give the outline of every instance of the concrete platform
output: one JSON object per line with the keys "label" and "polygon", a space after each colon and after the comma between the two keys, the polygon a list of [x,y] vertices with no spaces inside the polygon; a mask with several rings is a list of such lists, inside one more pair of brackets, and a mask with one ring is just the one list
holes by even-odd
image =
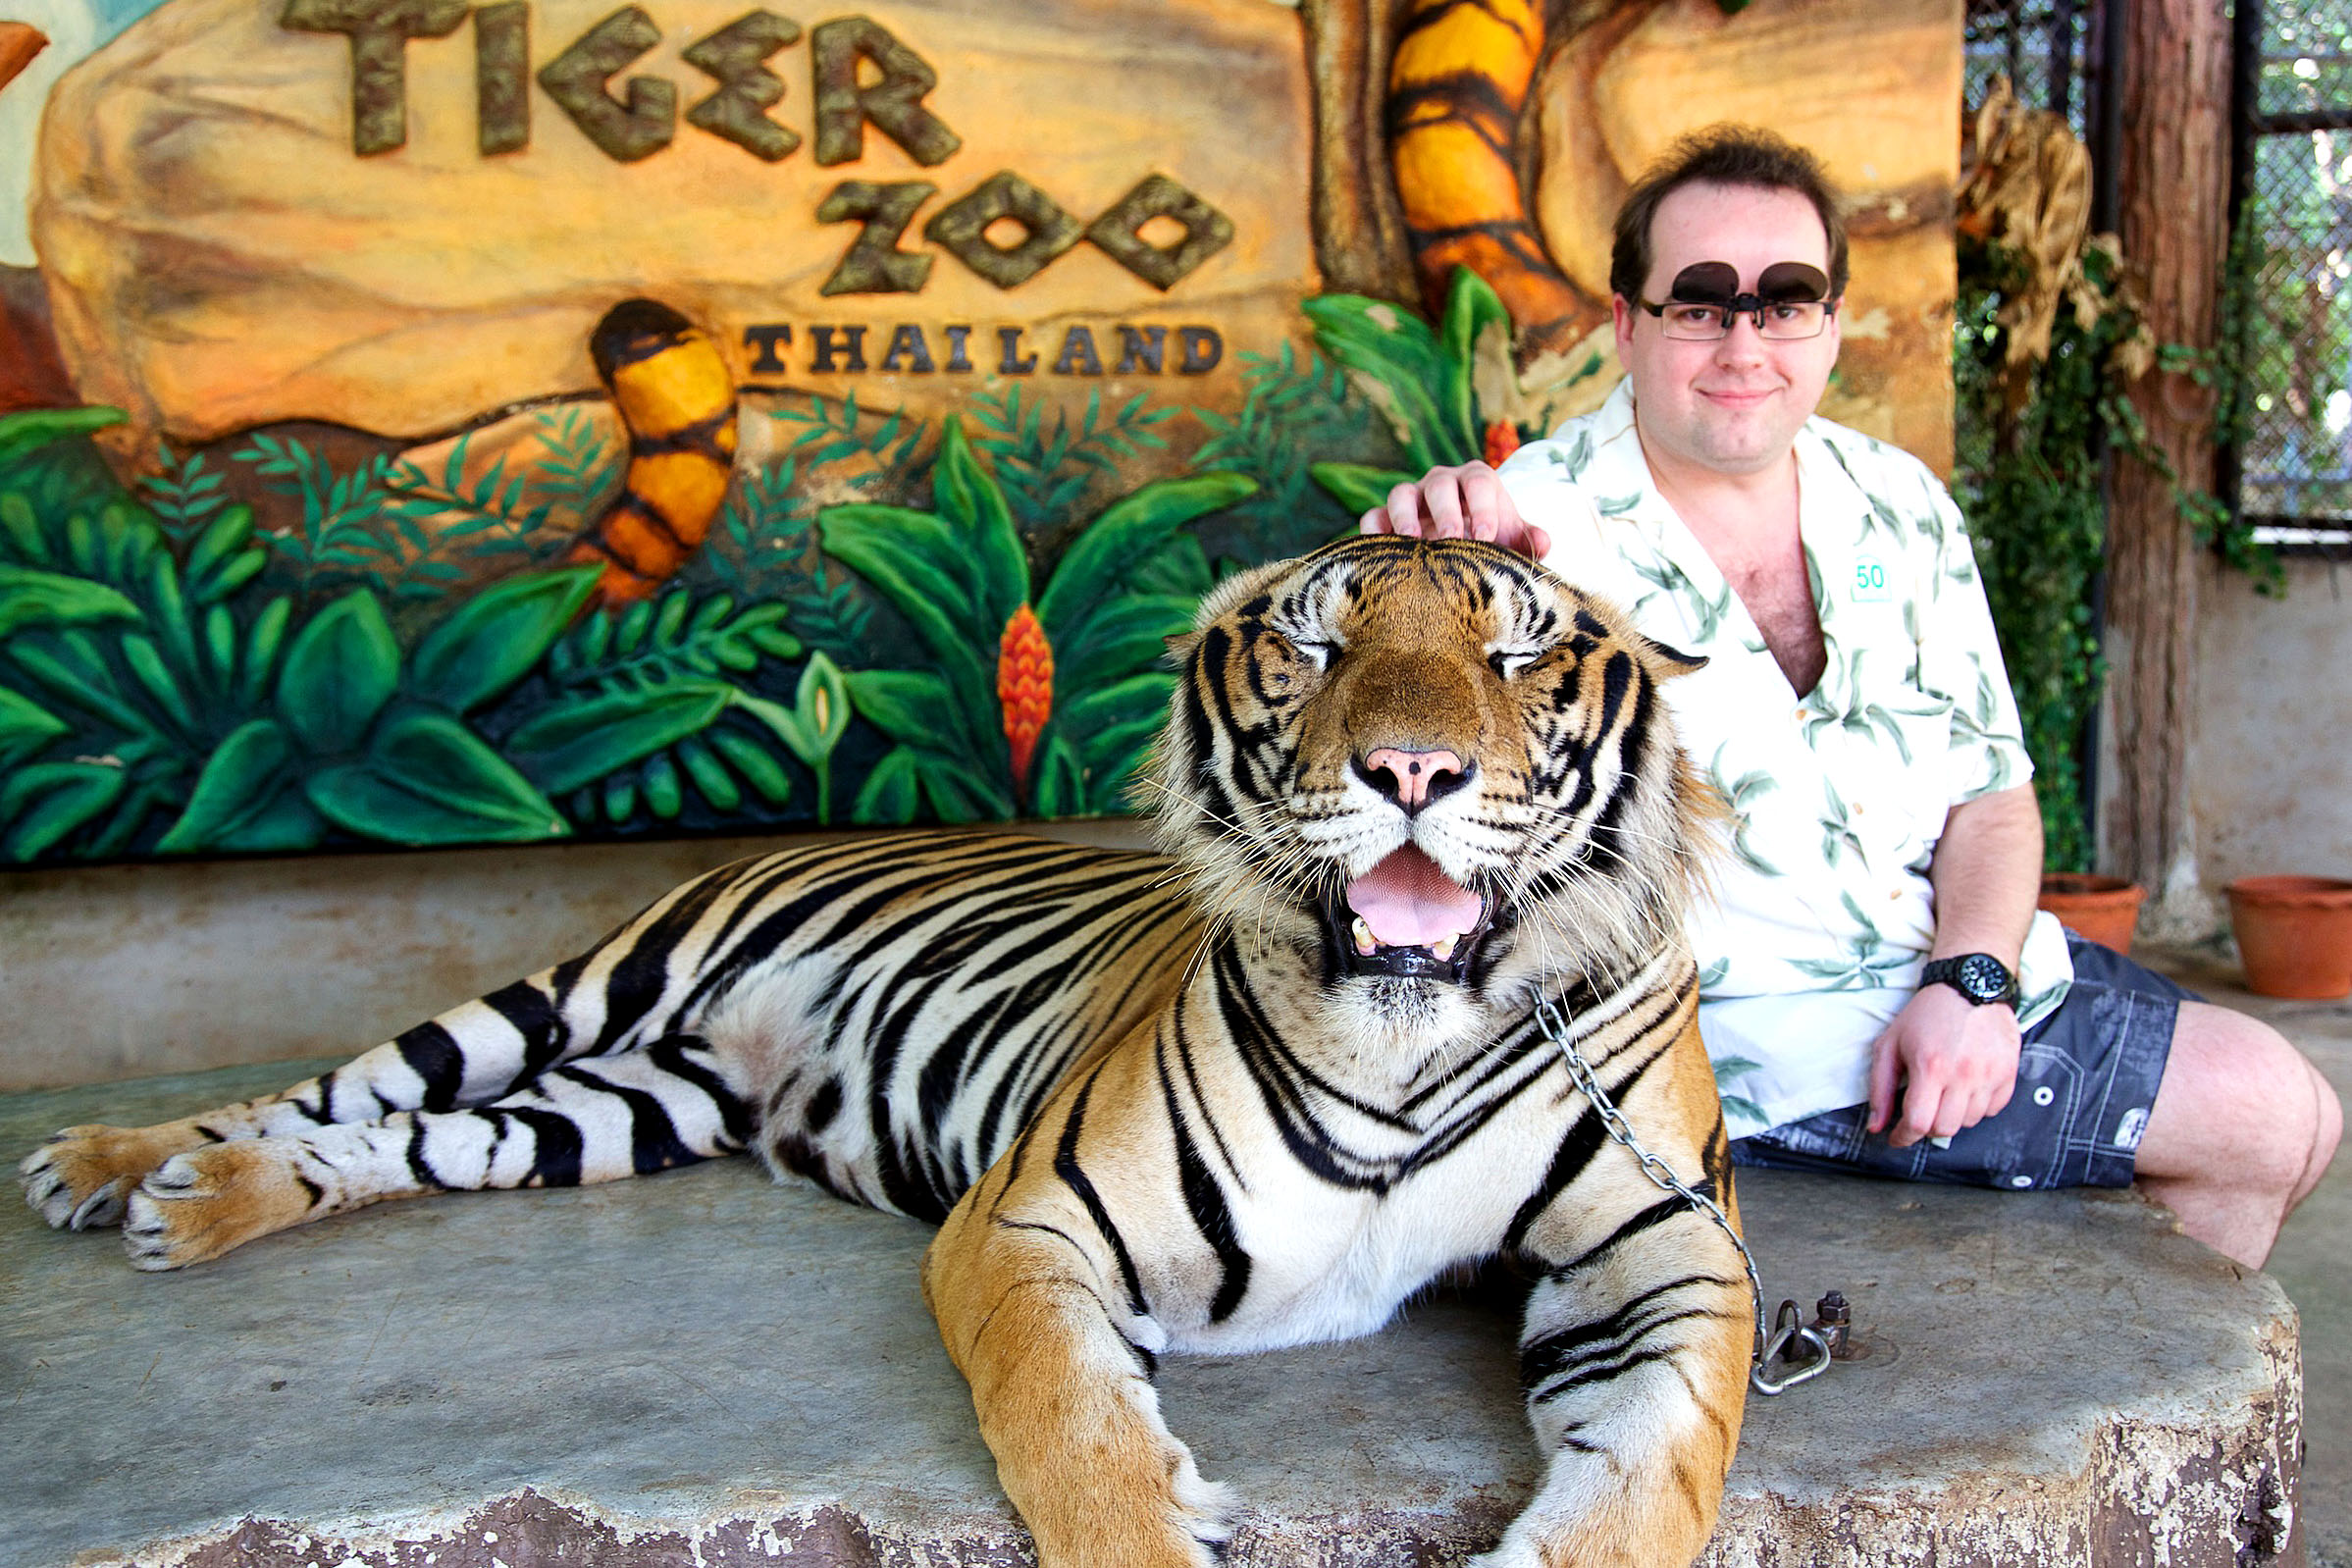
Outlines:
{"label": "concrete platform", "polygon": [[[2307,1201],[2285,1224],[2266,1269],[2284,1288],[2300,1313],[2306,1393],[2305,1530],[2314,1568],[2352,1568],[2352,1152],[2343,1152]],[[2233,955],[2218,945],[2199,948],[2144,951],[2134,956],[2203,994],[2209,1001],[2262,1018],[2301,1048],[2330,1080],[2347,1105],[2352,1105],[2352,998],[2324,1001],[2283,1001],[2248,993]]]}
{"label": "concrete platform", "polygon": [[[182,1276],[135,1275],[112,1235],[53,1234],[13,1198],[0,1210],[0,1564],[442,1568],[1014,1564],[1029,1557],[914,1282],[925,1228],[769,1183],[746,1161],[584,1191],[457,1196],[392,1205],[272,1238]],[[1754,1400],[1708,1563],[1724,1568],[1883,1564],[2252,1565],[2304,1562],[2297,1500],[2301,1412],[2295,1314],[2278,1286],[2171,1232],[2166,1217],[2123,1194],[2007,1195],[1760,1175],[1742,1188],[1769,1290],[1805,1299],[1839,1285],[1872,1353],[1776,1400]],[[1247,1507],[1231,1559],[1246,1565],[1449,1565],[1491,1542],[1537,1473],[1515,1389],[1509,1320],[1479,1300],[1441,1297],[1374,1338],[1238,1360],[1170,1360],[1160,1380],[1171,1424]],[[284,1065],[0,1099],[0,1151],[14,1156],[58,1124],[156,1120],[297,1077]]]}

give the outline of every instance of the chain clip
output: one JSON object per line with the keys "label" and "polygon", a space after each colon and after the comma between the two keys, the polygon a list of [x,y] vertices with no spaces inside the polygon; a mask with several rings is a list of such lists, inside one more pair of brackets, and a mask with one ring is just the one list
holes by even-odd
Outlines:
{"label": "chain clip", "polygon": [[[1608,1135],[1635,1155],[1645,1176],[1659,1188],[1683,1198],[1691,1207],[1715,1222],[1738,1249],[1751,1283],[1754,1320],[1749,1383],[1755,1391],[1770,1397],[1820,1375],[1831,1363],[1831,1348],[1821,1333],[1801,1323],[1795,1300],[1783,1300],[1774,1332],[1767,1333],[1763,1291],[1754,1258],[1719,1205],[1711,1198],[1683,1181],[1665,1161],[1643,1145],[1571,1038],[1569,1022],[1554,1001],[1544,997],[1536,1005],[1537,1021],[1545,1038],[1559,1050],[1575,1085],[1598,1115]],[[1770,1369],[1785,1358],[1795,1369],[1775,1379]],[[1799,1363],[1792,1352],[1800,1344],[1812,1352]]]}

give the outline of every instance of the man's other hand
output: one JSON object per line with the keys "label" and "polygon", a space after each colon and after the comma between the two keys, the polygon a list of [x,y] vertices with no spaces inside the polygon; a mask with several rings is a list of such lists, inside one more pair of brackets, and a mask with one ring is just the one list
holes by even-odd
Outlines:
{"label": "man's other hand", "polygon": [[1488,541],[1542,560],[1550,544],[1543,530],[1522,519],[1494,469],[1481,460],[1460,466],[1433,468],[1419,483],[1401,483],[1389,493],[1385,505],[1368,510],[1359,520],[1360,533],[1386,533],[1429,538],[1470,538]]}
{"label": "man's other hand", "polygon": [[[1997,1003],[1974,1006],[1948,985],[1934,984],[1922,987],[1876,1040],[1870,1082],[1868,1131],[1888,1131],[1891,1146],[1908,1147],[1925,1137],[1949,1137],[2007,1107],[2016,1083],[2021,1035],[2012,1008]],[[1899,1078],[1902,1083],[1902,1112],[1894,1115]]]}

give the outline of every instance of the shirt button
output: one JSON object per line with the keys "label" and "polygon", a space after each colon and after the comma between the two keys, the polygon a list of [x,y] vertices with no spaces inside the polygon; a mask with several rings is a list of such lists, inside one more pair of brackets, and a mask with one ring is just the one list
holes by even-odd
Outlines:
{"label": "shirt button", "polygon": [[2019,1175],[2010,1177],[2010,1184],[2014,1188],[2028,1188],[2032,1186],[2034,1180],[2030,1176]]}
{"label": "shirt button", "polygon": [[2033,1095],[2034,1102],[2037,1106],[2046,1107],[2052,1104],[2055,1098],[2055,1091],[2047,1085],[2036,1088]]}

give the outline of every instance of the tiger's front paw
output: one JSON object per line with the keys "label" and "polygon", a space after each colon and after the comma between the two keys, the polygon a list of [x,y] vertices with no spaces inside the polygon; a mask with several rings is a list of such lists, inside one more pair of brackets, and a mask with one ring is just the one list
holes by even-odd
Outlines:
{"label": "tiger's front paw", "polygon": [[174,1156],[148,1176],[130,1196],[124,1231],[127,1254],[132,1266],[149,1272],[175,1269],[213,1259],[247,1241],[307,1220],[323,1195],[316,1184],[303,1181],[272,1139],[252,1139],[219,1144]]}
{"label": "tiger's front paw", "polygon": [[163,1128],[126,1128],[89,1124],[58,1131],[20,1163],[18,1171],[27,1204],[52,1228],[81,1229],[116,1225],[123,1220],[130,1195],[145,1177],[185,1144]]}

